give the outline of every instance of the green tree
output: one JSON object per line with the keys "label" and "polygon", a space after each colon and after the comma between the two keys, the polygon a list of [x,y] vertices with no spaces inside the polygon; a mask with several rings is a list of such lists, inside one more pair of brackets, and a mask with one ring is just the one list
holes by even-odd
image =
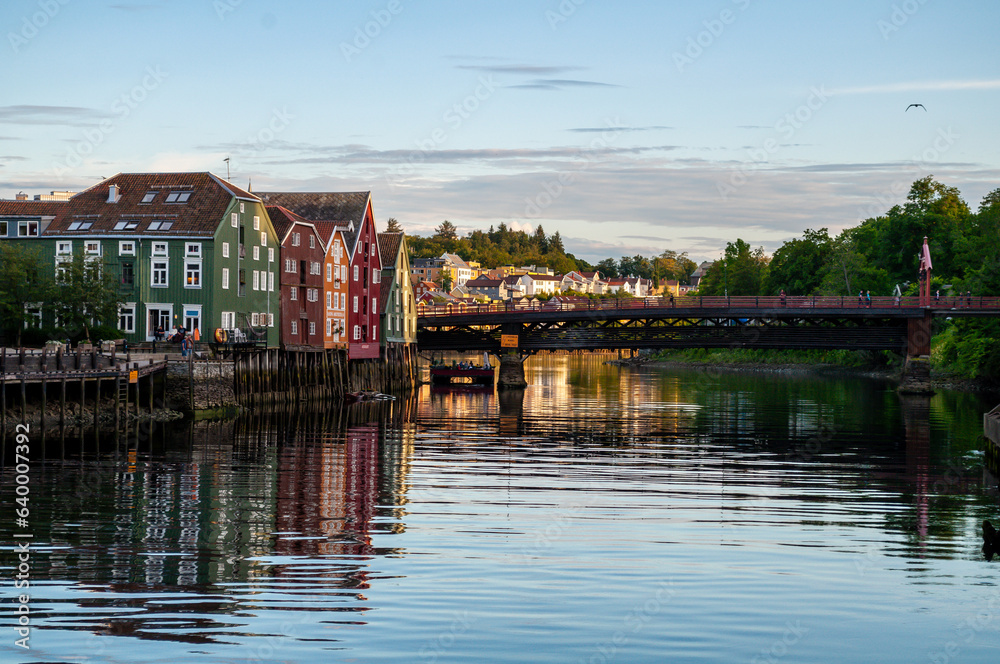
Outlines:
{"label": "green tree", "polygon": [[38,250],[17,243],[3,242],[0,246],[0,322],[5,332],[14,337],[19,347],[21,343],[21,332],[29,322],[28,309],[30,305],[40,305],[48,301],[52,294],[52,280],[43,269]]}
{"label": "green tree", "polygon": [[606,278],[619,277],[618,264],[614,259],[606,258],[596,264],[595,269],[601,273],[602,277]]}
{"label": "green tree", "polygon": [[788,294],[809,295],[817,293],[821,287],[826,265],[832,249],[832,241],[825,227],[817,231],[806,230],[801,239],[792,239],[783,244],[774,254],[770,263],[768,278],[764,290],[767,294],[776,294],[783,290]]}
{"label": "green tree", "polygon": [[434,237],[438,239],[449,240],[453,240],[457,239],[457,229],[450,221],[446,220],[436,228],[436,231]]}
{"label": "green tree", "polygon": [[699,284],[698,293],[706,295],[723,295],[727,293],[731,296],[761,295],[768,275],[769,259],[761,246],[753,250],[749,244],[740,238],[734,242],[728,243],[723,258],[716,262]]}
{"label": "green tree", "polygon": [[394,217],[390,217],[387,221],[387,225],[386,230],[387,233],[399,233],[403,232],[403,228],[399,223]]}
{"label": "green tree", "polygon": [[[123,301],[119,294],[117,280],[98,258],[86,255],[79,249],[70,259],[60,264],[57,268],[55,290],[54,309],[58,320],[63,327],[70,331],[71,336],[77,337],[90,341],[90,326],[93,321],[116,326],[119,309]],[[78,329],[81,333],[73,334]]]}

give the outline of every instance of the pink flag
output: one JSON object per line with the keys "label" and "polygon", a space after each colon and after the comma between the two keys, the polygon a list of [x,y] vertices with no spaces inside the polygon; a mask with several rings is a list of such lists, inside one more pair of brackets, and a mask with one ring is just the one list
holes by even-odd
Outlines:
{"label": "pink flag", "polygon": [[928,240],[925,236],[922,250],[921,265],[922,269],[932,270],[932,264],[928,242]]}

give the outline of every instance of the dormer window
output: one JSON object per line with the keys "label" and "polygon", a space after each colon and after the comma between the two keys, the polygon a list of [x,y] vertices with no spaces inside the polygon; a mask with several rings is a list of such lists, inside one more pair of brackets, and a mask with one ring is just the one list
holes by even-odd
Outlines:
{"label": "dormer window", "polygon": [[184,203],[188,202],[192,192],[188,191],[171,191],[167,196],[165,200],[166,203]]}
{"label": "dormer window", "polygon": [[138,227],[138,222],[134,220],[126,220],[115,223],[114,230],[120,231],[121,230],[134,230]]}
{"label": "dormer window", "polygon": [[156,191],[147,191],[140,202],[142,204],[148,204],[152,202],[155,198],[158,192]]}
{"label": "dormer window", "polygon": [[89,230],[92,226],[94,222],[72,222],[68,227],[68,231],[85,230]]}
{"label": "dormer window", "polygon": [[154,221],[149,223],[147,227],[147,231],[165,231],[169,230],[172,226],[173,221]]}
{"label": "dormer window", "polygon": [[18,237],[31,237],[38,236],[39,226],[38,222],[34,221],[18,221]]}

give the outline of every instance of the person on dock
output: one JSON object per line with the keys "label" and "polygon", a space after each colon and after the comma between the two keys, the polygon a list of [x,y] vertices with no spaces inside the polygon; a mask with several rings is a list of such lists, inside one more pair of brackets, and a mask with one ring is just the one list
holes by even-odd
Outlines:
{"label": "person on dock", "polygon": [[786,294],[784,290],[785,289],[781,289],[779,297],[780,297],[780,302],[782,307],[786,307]]}
{"label": "person on dock", "polygon": [[185,334],[182,338],[181,343],[182,353],[182,357],[187,358],[190,351],[192,343],[190,337]]}

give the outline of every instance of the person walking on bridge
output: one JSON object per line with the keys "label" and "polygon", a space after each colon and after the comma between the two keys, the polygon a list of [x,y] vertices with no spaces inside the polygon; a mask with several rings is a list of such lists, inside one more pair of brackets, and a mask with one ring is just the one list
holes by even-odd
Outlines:
{"label": "person walking on bridge", "polygon": [[864,292],[863,290],[859,290],[858,299],[858,306],[860,309],[863,305],[864,296]]}
{"label": "person walking on bridge", "polygon": [[867,290],[865,295],[866,299],[867,308],[871,308],[872,303],[870,289],[868,292]]}

